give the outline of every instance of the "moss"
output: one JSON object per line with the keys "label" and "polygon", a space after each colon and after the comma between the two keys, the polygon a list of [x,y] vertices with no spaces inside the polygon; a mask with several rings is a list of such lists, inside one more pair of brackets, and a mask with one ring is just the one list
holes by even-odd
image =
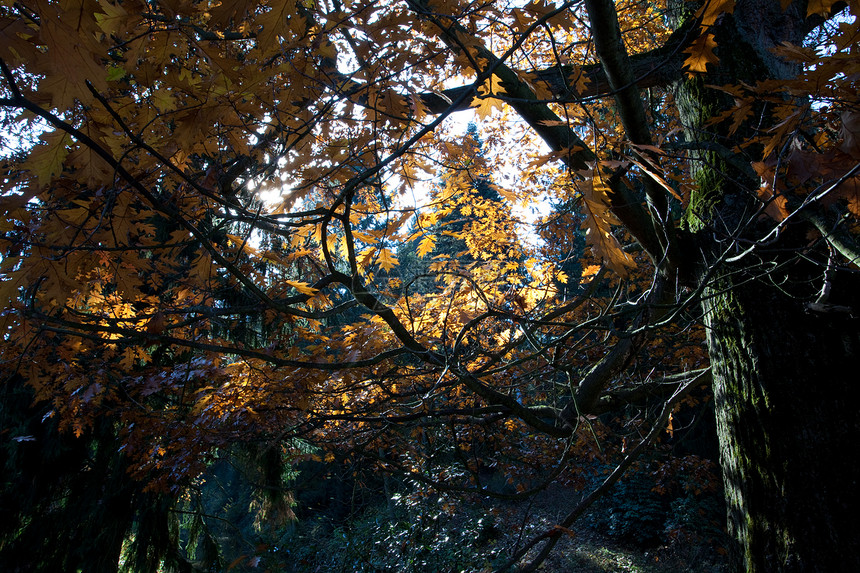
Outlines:
{"label": "moss", "polygon": [[[691,197],[688,207],[682,219],[682,227],[691,232],[699,231],[708,224],[724,193],[724,178],[722,174],[726,169],[725,161],[715,152],[703,150],[689,150],[691,174],[696,185]],[[723,94],[707,87],[704,80],[700,75],[683,79],[676,87],[675,95],[678,107],[686,127],[686,137],[689,142],[701,141],[705,139],[714,140],[714,135],[704,136],[709,133],[707,122],[715,116],[725,103]]]}

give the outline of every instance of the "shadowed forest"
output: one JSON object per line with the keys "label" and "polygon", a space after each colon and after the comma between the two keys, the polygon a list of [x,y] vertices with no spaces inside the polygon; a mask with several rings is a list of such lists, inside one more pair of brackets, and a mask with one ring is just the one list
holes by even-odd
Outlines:
{"label": "shadowed forest", "polygon": [[486,0],[0,0],[0,557],[0,571],[15,573],[334,571],[479,572],[860,572],[860,537],[852,533],[860,506],[860,466],[851,454],[860,440],[852,363],[860,358],[860,31],[857,0]]}

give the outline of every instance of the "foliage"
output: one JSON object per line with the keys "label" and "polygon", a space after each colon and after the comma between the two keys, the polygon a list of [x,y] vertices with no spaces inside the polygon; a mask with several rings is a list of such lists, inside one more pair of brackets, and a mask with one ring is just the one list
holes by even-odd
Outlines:
{"label": "foliage", "polygon": [[725,509],[721,490],[712,470],[704,469],[714,465],[692,456],[668,462],[677,466],[669,470],[664,464],[654,463],[635,471],[617,483],[604,499],[594,505],[589,525],[622,541],[646,547],[668,544],[688,542],[693,538],[701,539],[724,551],[725,537],[724,529]]}
{"label": "foliage", "polygon": [[286,549],[297,571],[313,571],[322,568],[331,571],[450,571],[481,570],[495,563],[500,564],[500,552],[494,541],[499,535],[493,524],[494,518],[492,514],[464,506],[456,507],[443,497],[399,495],[395,493],[393,503],[372,506],[326,535],[322,532],[312,530],[298,535]]}
{"label": "foliage", "polygon": [[[563,531],[649,447],[676,432],[674,414],[693,390],[715,381],[731,522],[748,564],[772,551],[795,560],[800,530],[785,513],[773,521],[787,524],[782,532],[759,531],[766,550],[747,539],[748,491],[786,492],[805,461],[799,455],[777,468],[771,457],[785,420],[847,428],[819,451],[841,451],[858,429],[834,414],[847,395],[810,408],[798,387],[809,375],[781,371],[796,339],[823,365],[835,347],[857,354],[854,274],[858,260],[857,2],[606,2],[410,0],[404,1],[0,0],[0,118],[4,148],[0,176],[0,374],[4,383],[2,436],[11,455],[4,497],[41,471],[24,458],[63,459],[64,472],[18,511],[17,525],[2,529],[0,548],[19,547],[29,539],[28,523],[39,511],[83,514],[96,524],[100,501],[121,494],[124,515],[105,559],[118,562],[124,540],[135,570],[189,569],[198,558],[214,568],[254,557],[214,538],[216,512],[201,496],[201,476],[227,471],[218,462],[229,452],[245,452],[264,515],[280,515],[266,534],[276,539],[291,510],[291,465],[312,460],[385,473],[428,492],[522,500],[552,483],[585,485],[587,467],[611,463],[609,478],[572,507],[551,532],[536,536],[512,555],[511,566],[540,543],[535,568]],[[368,520],[345,538],[405,543],[398,566],[435,546],[447,563],[467,560],[462,538],[442,540],[431,526],[412,539],[402,526],[368,526]],[[618,485],[618,531],[633,523],[659,531],[670,515],[633,482]],[[83,544],[37,569],[89,567]],[[8,417],[25,386],[32,395],[30,414]],[[465,135],[448,117],[471,112],[479,123]],[[96,467],[103,469],[92,498],[78,495]],[[845,331],[840,343],[816,347],[816,334]],[[790,433],[814,457],[807,428]],[[526,214],[548,205],[554,210],[534,220]],[[243,509],[252,487],[236,487]],[[690,505],[677,496],[674,517]],[[777,22],[767,35],[749,31]]]}

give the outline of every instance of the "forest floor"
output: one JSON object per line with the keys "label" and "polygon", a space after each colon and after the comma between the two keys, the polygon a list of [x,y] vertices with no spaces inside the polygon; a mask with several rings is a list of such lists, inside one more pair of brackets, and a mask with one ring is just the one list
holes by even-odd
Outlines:
{"label": "forest floor", "polygon": [[[375,496],[363,509],[336,523],[311,512],[297,522],[294,533],[285,538],[279,555],[295,572],[452,573],[493,571],[537,536],[558,530],[558,543],[537,571],[559,573],[723,573],[728,571],[726,555],[725,510],[720,495],[676,493],[667,499],[653,492],[653,480],[645,473],[620,482],[615,490],[596,502],[567,530],[557,528],[582,494],[582,489],[555,484],[524,502],[477,498],[454,505],[437,496],[393,496],[386,504],[385,497]],[[539,543],[518,564],[531,563],[544,543]]]}
{"label": "forest floor", "polygon": [[671,546],[659,546],[648,549],[642,549],[621,543],[588,529],[583,531],[576,531],[572,539],[561,541],[547,560],[538,570],[546,572],[566,573],[723,573],[728,570],[725,560],[705,546],[689,545],[682,548]]}
{"label": "forest floor", "polygon": [[[602,532],[594,524],[596,509],[577,520],[568,532],[563,533],[552,553],[538,570],[556,573],[723,573],[728,571],[725,550],[712,540],[688,532],[668,541],[647,543],[623,542],[616,537]],[[508,531],[518,532],[526,522],[525,531],[534,534],[547,531],[563,519],[570,506],[569,499],[570,491],[563,488],[551,488],[541,494],[537,495],[533,504],[527,508],[509,507],[499,525]],[[518,534],[500,536],[498,543],[510,546],[527,541],[528,536]],[[528,557],[535,557],[538,551],[533,551]]]}

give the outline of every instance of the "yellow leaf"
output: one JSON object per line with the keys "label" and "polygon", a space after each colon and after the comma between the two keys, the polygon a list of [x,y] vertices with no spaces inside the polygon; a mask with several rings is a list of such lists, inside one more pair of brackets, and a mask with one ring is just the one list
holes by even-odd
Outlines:
{"label": "yellow leaf", "polygon": [[378,239],[372,235],[368,233],[364,233],[359,231],[352,231],[353,237],[357,240],[369,245],[377,243]]}
{"label": "yellow leaf", "polygon": [[247,239],[231,234],[227,234],[226,236],[233,245],[240,248],[245,253],[249,255],[256,255],[258,251],[257,249],[249,244]]}
{"label": "yellow leaf", "polygon": [[501,81],[497,75],[493,74],[486,80],[482,86],[478,88],[478,93],[482,95],[497,95],[506,93],[506,89],[501,85]]}
{"label": "yellow leaf", "polygon": [[472,103],[472,107],[476,107],[478,118],[483,119],[491,115],[493,109],[502,109],[503,102],[497,98],[491,97],[494,95],[507,93],[505,89],[501,84],[500,79],[494,74],[486,80],[482,86],[478,88],[478,93],[484,97],[476,98]]}
{"label": "yellow leaf", "polygon": [[314,296],[319,290],[309,286],[308,283],[296,281],[285,280],[284,282],[288,285],[294,288],[303,294],[310,296]]}
{"label": "yellow leaf", "polygon": [[488,97],[473,100],[472,107],[476,108],[476,114],[479,119],[484,119],[492,114],[493,109],[502,109],[503,102],[499,99]]}
{"label": "yellow leaf", "polygon": [[387,248],[382,248],[379,252],[379,256],[378,261],[380,266],[387,272],[391,270],[395,266],[399,264],[397,260]]}
{"label": "yellow leaf", "polygon": [[422,258],[434,250],[436,239],[434,236],[427,235],[419,242],[418,251],[418,255]]}
{"label": "yellow leaf", "polygon": [[601,267],[598,265],[588,265],[583,269],[582,274],[582,278],[587,278],[597,274],[600,270]]}

